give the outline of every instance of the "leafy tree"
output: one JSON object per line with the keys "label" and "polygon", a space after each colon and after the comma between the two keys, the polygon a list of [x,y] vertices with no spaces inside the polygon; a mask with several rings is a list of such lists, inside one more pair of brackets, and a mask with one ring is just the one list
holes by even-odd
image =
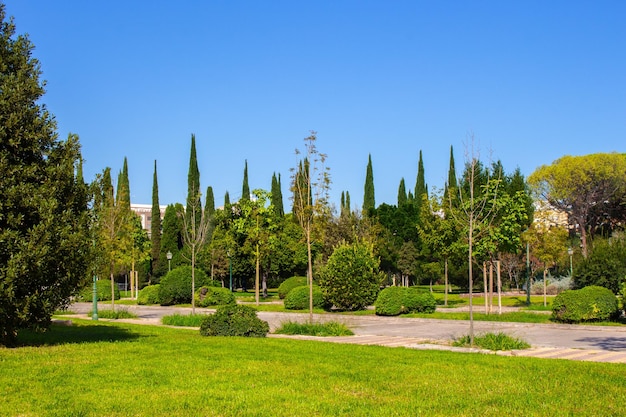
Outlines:
{"label": "leafy tree", "polygon": [[161,247],[160,258],[166,261],[168,252],[172,253],[172,260],[168,262],[161,262],[161,270],[158,276],[162,276],[166,274],[170,266],[174,268],[184,263],[180,253],[183,247],[183,224],[182,217],[184,214],[184,207],[180,203],[168,205],[165,211],[163,221],[163,230],[161,242]]}
{"label": "leafy tree", "polygon": [[[328,167],[324,166],[327,156],[318,151],[316,146],[317,134],[312,130],[310,136],[304,139],[305,143],[305,157],[297,162],[298,169],[292,169],[292,180],[291,187],[293,194],[293,213],[303,230],[307,247],[308,273],[310,292],[310,300],[309,317],[312,322],[313,307],[312,303],[313,299],[312,291],[313,285],[312,233],[314,219],[318,216],[325,216],[328,212],[328,190],[330,186],[330,176]],[[296,150],[298,156],[301,152]]]}
{"label": "leafy tree", "polygon": [[155,159],[154,166],[152,196],[151,219],[151,228],[150,232],[151,244],[151,271],[150,275],[151,281],[153,277],[161,272],[161,238],[161,214],[160,210],[158,189],[157,168],[157,163]]}
{"label": "leafy tree", "polygon": [[247,161],[246,159],[245,164],[243,178],[242,190],[241,201],[246,201],[250,200],[250,190],[248,180],[248,166]]}
{"label": "leafy tree", "polygon": [[[615,216],[610,209],[620,206],[626,191],[626,154],[610,153],[599,153],[582,156],[565,156],[548,165],[541,166],[528,179],[529,183],[539,198],[547,202],[556,209],[568,213],[570,225],[577,225],[580,233],[583,258],[588,256],[588,235],[602,229],[602,225],[613,222]],[[621,218],[626,211],[622,205],[616,218]],[[607,218],[609,214],[614,217]]]}
{"label": "leafy tree", "polygon": [[373,253],[373,246],[364,242],[357,242],[352,244],[344,244],[336,248],[321,272],[319,283],[321,289],[327,302],[342,310],[360,310],[372,304],[375,300],[384,277],[378,270],[379,262]]}
{"label": "leafy tree", "polygon": [[135,298],[139,290],[139,275],[136,266],[149,260],[151,252],[151,242],[146,231],[143,228],[140,217],[132,212],[129,219],[131,224],[131,236],[132,244],[130,253],[126,255],[131,266],[131,280],[131,289],[132,297]]}
{"label": "leafy tree", "polygon": [[610,289],[614,294],[619,294],[626,282],[626,242],[623,236],[606,239],[594,239],[592,247],[589,256],[577,265],[573,277],[576,288],[581,288],[592,285],[604,287]]}
{"label": "leafy tree", "polygon": [[85,281],[85,272],[89,270],[90,250],[88,203],[88,189],[76,171],[81,157],[78,136],[70,133],[66,141],[58,141],[54,118],[42,103],[45,83],[40,80],[41,70],[39,62],[32,56],[33,46],[27,36],[18,35],[12,19],[6,20],[4,5],[0,5],[0,243],[0,344],[9,345],[14,343],[18,330],[26,328],[44,329],[49,326],[53,312],[69,302],[69,298]]}
{"label": "leafy tree", "polygon": [[397,266],[401,274],[402,282],[402,286],[408,287],[410,284],[410,277],[415,277],[419,266],[419,253],[414,243],[409,241],[402,244],[398,256]]}
{"label": "leafy tree", "polygon": [[363,213],[369,215],[376,208],[375,203],[375,194],[374,187],[373,170],[371,157],[371,153],[368,158],[368,162],[366,172],[366,178],[364,188]]}

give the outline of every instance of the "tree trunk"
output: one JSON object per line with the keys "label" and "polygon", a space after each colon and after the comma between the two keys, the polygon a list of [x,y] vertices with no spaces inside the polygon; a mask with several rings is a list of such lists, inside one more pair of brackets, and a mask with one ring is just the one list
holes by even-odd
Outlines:
{"label": "tree trunk", "polygon": [[483,262],[483,277],[484,287],[483,292],[484,290],[484,296],[485,314],[489,314],[488,293],[488,280],[487,275],[486,262]]}
{"label": "tree trunk", "polygon": [[498,314],[501,315],[502,313],[502,297],[501,284],[502,286],[501,277],[501,268],[500,261],[496,261],[497,269],[497,281],[498,301]]}
{"label": "tree trunk", "polygon": [[444,264],[444,281],[445,285],[444,294],[444,306],[448,306],[448,259],[446,256]]}
{"label": "tree trunk", "polygon": [[493,311],[493,261],[490,261],[489,264],[489,313],[490,315]]}
{"label": "tree trunk", "polygon": [[313,288],[312,265],[311,238],[310,240],[311,227],[310,222],[307,226],[306,235],[307,244],[308,264],[308,271],[309,293],[309,322],[313,324]]}
{"label": "tree trunk", "polygon": [[544,307],[547,306],[547,268],[544,267],[543,276],[543,297]]}

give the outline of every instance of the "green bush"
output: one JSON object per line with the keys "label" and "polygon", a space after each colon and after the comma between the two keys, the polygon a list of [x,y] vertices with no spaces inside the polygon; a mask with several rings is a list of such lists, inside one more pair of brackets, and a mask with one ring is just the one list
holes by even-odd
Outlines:
{"label": "green bush", "polygon": [[361,310],[374,303],[385,276],[378,271],[379,259],[373,255],[373,246],[362,242],[356,242],[352,244],[343,244],[337,247],[329,258],[327,264],[321,271],[319,283],[326,301],[340,310]]}
{"label": "green bush", "polygon": [[552,304],[552,318],[557,321],[569,323],[575,323],[587,321],[604,321],[616,318],[619,314],[617,298],[612,291],[606,288],[597,286],[590,286],[577,290],[568,290],[556,296]]}
{"label": "green bush", "polygon": [[[111,301],[111,280],[97,280],[96,284],[98,301]],[[82,301],[88,302],[92,301],[93,297],[93,285],[92,283],[81,291],[78,298]],[[120,299],[120,293],[119,289],[116,284],[114,290],[114,295],[116,300]]]}
{"label": "green bush", "polygon": [[[171,271],[161,279],[159,290],[159,299],[161,305],[167,305],[191,303],[192,291],[192,279],[191,275],[192,269],[190,266],[181,266]],[[195,268],[195,286],[194,291],[203,286],[208,285],[211,281],[204,271]]]}
{"label": "green bush", "polygon": [[308,284],[306,277],[295,276],[285,280],[278,288],[278,294],[280,299],[284,299],[291,290],[297,287],[304,286]]}
{"label": "green bush", "polygon": [[145,287],[139,291],[137,298],[137,305],[147,305],[160,304],[159,293],[160,284],[156,284],[154,285],[150,285]]}
{"label": "green bush", "polygon": [[391,316],[415,312],[432,313],[436,310],[436,300],[431,293],[417,288],[395,287],[389,287],[382,290],[379,294],[375,302],[375,311],[376,315]]}
{"label": "green bush", "polygon": [[216,312],[203,319],[200,326],[200,334],[204,336],[233,336],[256,337],[265,337],[269,331],[269,326],[267,322],[258,318],[254,309],[248,306],[242,305],[229,305],[218,307]]}
{"label": "green bush", "polygon": [[589,256],[577,263],[574,269],[574,280],[575,288],[582,288],[588,286],[601,286],[609,289],[615,294],[619,293],[622,285],[626,280],[626,240],[622,238],[614,238],[610,240],[604,239],[595,239]]}
{"label": "green bush", "polygon": [[203,286],[196,291],[195,296],[196,305],[200,307],[206,307],[210,306],[234,304],[236,303],[235,295],[227,288],[208,286]]}
{"label": "green bush", "polygon": [[[293,288],[287,295],[284,300],[284,308],[290,310],[304,310],[309,308],[309,296],[310,290],[308,285]],[[313,308],[324,308],[325,306],[324,297],[320,287],[313,285]]]}

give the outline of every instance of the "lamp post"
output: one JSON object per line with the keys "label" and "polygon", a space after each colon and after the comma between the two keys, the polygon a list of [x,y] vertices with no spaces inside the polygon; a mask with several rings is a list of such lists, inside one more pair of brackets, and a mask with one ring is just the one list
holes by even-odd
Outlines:
{"label": "lamp post", "polygon": [[570,277],[573,277],[573,266],[572,257],[574,252],[572,247],[569,247],[567,251],[569,256],[570,264]]}
{"label": "lamp post", "polygon": [[227,253],[227,255],[229,259],[229,275],[230,277],[229,286],[231,293],[233,289],[232,274],[232,262],[230,250]]}
{"label": "lamp post", "polygon": [[172,251],[168,251],[166,255],[166,257],[168,261],[168,272],[171,271],[171,260],[173,256],[171,252]]}

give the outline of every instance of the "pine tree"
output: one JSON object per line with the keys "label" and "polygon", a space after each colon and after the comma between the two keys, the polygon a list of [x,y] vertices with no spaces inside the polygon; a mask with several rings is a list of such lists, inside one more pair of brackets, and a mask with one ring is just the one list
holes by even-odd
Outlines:
{"label": "pine tree", "polygon": [[425,194],[427,197],[427,187],[425,181],[425,175],[422,155],[422,151],[420,149],[419,156],[418,171],[415,189],[414,199],[415,199],[418,205],[421,204],[422,199]]}
{"label": "pine tree", "polygon": [[[200,175],[197,160],[195,140],[195,135],[191,134],[191,143],[190,158],[188,176],[188,189],[186,206],[187,208],[196,207],[201,210],[200,187]],[[185,216],[189,217],[189,213],[187,211]]]}
{"label": "pine tree", "polygon": [[397,206],[400,207],[404,206],[407,202],[407,196],[404,177],[402,178],[399,185],[398,192],[397,202]]}
{"label": "pine tree", "polygon": [[248,182],[248,166],[247,161],[246,159],[245,164],[243,178],[242,191],[241,200],[244,201],[249,201],[250,199],[250,190]]}
{"label": "pine tree", "polygon": [[374,184],[372,163],[370,154],[368,158],[368,163],[366,173],[366,177],[364,189],[363,213],[367,215],[368,214],[375,209],[375,197]]}
{"label": "pine tree", "polygon": [[160,271],[160,264],[161,260],[160,256],[161,250],[161,217],[158,190],[157,167],[157,162],[155,159],[154,165],[152,196],[151,221],[151,278]]}

